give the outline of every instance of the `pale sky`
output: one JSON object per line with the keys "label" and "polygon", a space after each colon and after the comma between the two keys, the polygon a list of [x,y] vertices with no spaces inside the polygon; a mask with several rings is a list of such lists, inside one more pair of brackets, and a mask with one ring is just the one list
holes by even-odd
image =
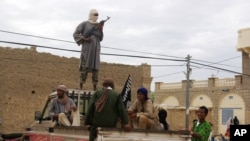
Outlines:
{"label": "pale sky", "polygon": [[[0,15],[1,19],[0,26],[0,41],[7,41],[41,45],[46,46],[80,51],[80,47],[73,43],[62,42],[12,34],[2,31],[7,31],[58,39],[62,40],[73,41],[72,35],[76,27],[79,23],[88,19],[88,14],[91,9],[95,9],[99,11],[99,20],[106,19],[107,15],[112,18],[104,24],[104,39],[101,43],[102,46],[101,53],[105,53],[129,55],[182,60],[189,55],[191,56],[191,61],[234,71],[241,73],[241,52],[236,50],[238,34],[238,30],[250,27],[250,20],[249,16],[250,10],[250,0],[156,0],[152,1],[144,0],[128,0],[124,1],[114,0],[43,0],[39,1],[35,0],[0,0]],[[186,79],[184,72],[186,72],[186,62],[170,60],[165,60],[125,57],[101,55],[101,61],[111,63],[117,63],[133,65],[138,65],[145,63],[152,65],[151,72],[153,79],[151,90],[154,90],[154,82],[160,82],[168,83],[171,82],[179,82]],[[206,80],[213,75],[219,78],[233,78],[236,74],[216,69],[205,67],[191,63],[192,72],[190,78],[196,80]],[[38,48],[38,52],[49,52],[56,55],[79,58],[80,54],[72,52]],[[11,44],[0,43],[0,46],[7,47],[28,47]],[[208,62],[221,62],[221,64],[211,64]]]}

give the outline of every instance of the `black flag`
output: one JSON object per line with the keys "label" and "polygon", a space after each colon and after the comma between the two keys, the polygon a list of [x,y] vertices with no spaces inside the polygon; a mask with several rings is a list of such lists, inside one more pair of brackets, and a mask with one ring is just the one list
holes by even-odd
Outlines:
{"label": "black flag", "polygon": [[121,96],[124,103],[125,108],[128,109],[130,105],[131,101],[131,78],[130,73],[129,75],[122,91]]}

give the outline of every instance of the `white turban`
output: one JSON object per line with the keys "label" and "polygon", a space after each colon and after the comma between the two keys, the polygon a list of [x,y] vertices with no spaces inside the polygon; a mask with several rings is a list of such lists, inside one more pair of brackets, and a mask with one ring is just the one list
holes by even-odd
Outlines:
{"label": "white turban", "polygon": [[[88,21],[91,23],[97,23],[98,16],[98,11],[94,9],[92,9],[92,11],[91,9],[89,13],[89,17]],[[97,13],[97,16],[94,15],[96,15]]]}

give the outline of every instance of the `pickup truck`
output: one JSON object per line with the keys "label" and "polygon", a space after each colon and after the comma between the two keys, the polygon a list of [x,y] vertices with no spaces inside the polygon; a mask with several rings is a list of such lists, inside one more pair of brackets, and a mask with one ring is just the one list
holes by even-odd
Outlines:
{"label": "pickup truck", "polygon": [[[87,128],[84,124],[84,118],[87,111],[87,108],[91,97],[95,91],[91,91],[75,89],[69,89],[68,96],[75,102],[78,107],[80,116],[80,126],[63,126],[57,125],[49,118],[48,113],[51,102],[51,100],[57,96],[56,92],[53,92],[49,95],[40,117],[39,119],[34,121],[31,126],[27,127],[25,132],[23,134],[23,140],[28,141],[88,141],[89,132]],[[98,136],[97,137],[97,141],[161,141],[165,140],[172,141],[186,141],[190,140],[189,132],[185,131],[174,131],[170,130],[166,131],[162,130],[151,130],[133,129],[129,132],[123,131],[119,126],[116,128],[101,128],[101,127],[97,129]]]}

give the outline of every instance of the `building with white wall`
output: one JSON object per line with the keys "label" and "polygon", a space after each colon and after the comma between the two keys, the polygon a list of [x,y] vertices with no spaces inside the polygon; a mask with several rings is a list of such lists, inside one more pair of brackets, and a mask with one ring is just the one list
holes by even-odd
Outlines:
{"label": "building with white wall", "polygon": [[[250,69],[250,28],[247,28],[238,30],[238,37],[237,50],[242,52],[242,73],[247,75],[237,75],[233,78],[225,78],[221,79],[213,77],[206,80],[189,80],[189,107],[198,107],[203,105],[208,107],[212,109],[212,118],[210,122],[213,123],[213,128],[216,134],[224,134],[226,126],[225,124],[229,117],[237,116],[241,124],[250,124],[250,107]],[[159,103],[161,105],[166,108],[175,106],[176,107],[186,107],[186,90],[187,80],[183,80],[182,82],[169,83],[157,82],[155,84],[155,103]],[[189,119],[189,124],[194,119]]]}

